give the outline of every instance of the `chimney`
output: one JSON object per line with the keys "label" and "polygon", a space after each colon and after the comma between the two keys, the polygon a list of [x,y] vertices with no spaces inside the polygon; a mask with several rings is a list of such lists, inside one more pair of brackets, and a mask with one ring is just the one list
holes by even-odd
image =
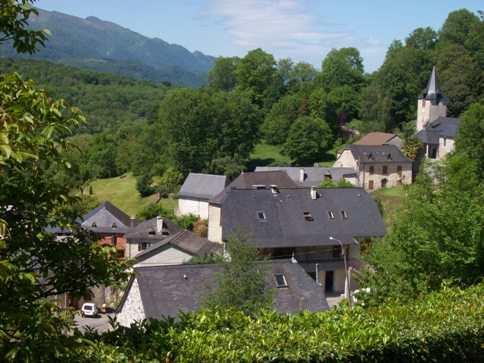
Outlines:
{"label": "chimney", "polygon": [[272,193],[274,196],[278,195],[279,191],[278,187],[276,186],[278,185],[270,185]]}
{"label": "chimney", "polygon": [[304,182],[305,178],[305,172],[304,168],[300,168],[299,177],[299,182],[302,182],[300,183]]}
{"label": "chimney", "polygon": [[156,223],[156,229],[157,233],[161,233],[163,228],[163,218],[159,216],[157,216]]}
{"label": "chimney", "polygon": [[313,185],[310,189],[310,195],[312,200],[316,200],[318,198],[318,194],[316,190],[316,187],[314,186]]}
{"label": "chimney", "polygon": [[129,219],[129,228],[133,228],[137,226],[138,225],[138,221],[135,219],[137,218],[131,217]]}

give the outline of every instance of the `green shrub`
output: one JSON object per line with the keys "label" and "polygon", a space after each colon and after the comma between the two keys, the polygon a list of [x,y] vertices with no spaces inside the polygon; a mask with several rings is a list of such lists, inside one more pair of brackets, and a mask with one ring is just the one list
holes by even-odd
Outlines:
{"label": "green shrub", "polygon": [[413,304],[404,306],[394,303],[368,309],[339,307],[330,311],[316,314],[305,312],[294,315],[263,311],[252,317],[234,309],[203,311],[197,314],[181,314],[179,320],[144,321],[127,328],[120,327],[99,337],[91,336],[97,343],[85,347],[93,361],[145,361],[162,362],[166,361],[187,362],[234,361],[241,362],[274,361],[355,362],[406,362],[410,361],[453,362],[480,362],[484,360],[484,350],[482,346],[484,335],[484,305],[483,301],[484,283],[465,290],[445,287],[441,292],[431,294],[424,299]]}

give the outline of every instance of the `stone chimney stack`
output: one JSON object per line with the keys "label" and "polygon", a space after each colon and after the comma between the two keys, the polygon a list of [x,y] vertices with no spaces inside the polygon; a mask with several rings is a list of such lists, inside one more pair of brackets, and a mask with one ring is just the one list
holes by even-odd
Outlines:
{"label": "stone chimney stack", "polygon": [[304,168],[300,168],[299,178],[299,182],[302,182],[300,183],[304,182],[305,178],[305,172]]}
{"label": "stone chimney stack", "polygon": [[156,232],[160,234],[161,234],[163,227],[163,218],[159,216],[157,216],[156,223]]}
{"label": "stone chimney stack", "polygon": [[277,186],[278,185],[270,185],[271,189],[273,195],[275,196],[279,194],[279,190]]}
{"label": "stone chimney stack", "polygon": [[312,200],[316,200],[318,198],[318,194],[316,190],[316,187],[314,186],[313,185],[310,189],[310,195]]}

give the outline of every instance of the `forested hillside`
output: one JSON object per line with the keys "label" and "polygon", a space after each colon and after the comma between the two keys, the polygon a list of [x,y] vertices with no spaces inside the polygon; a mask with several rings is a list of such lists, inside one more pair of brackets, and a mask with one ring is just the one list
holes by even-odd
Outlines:
{"label": "forested hillside", "polygon": [[92,17],[84,19],[53,11],[39,10],[39,15],[30,18],[29,23],[33,29],[47,29],[51,32],[43,50],[33,55],[19,55],[7,44],[0,48],[0,56],[24,57],[47,60],[54,62],[76,66],[81,68],[112,73],[129,76],[137,79],[152,80],[159,82],[170,82],[174,84],[188,86],[199,86],[205,83],[206,74],[213,64],[214,58],[197,51],[192,53],[182,46],[175,44],[170,44],[160,39],[151,39],[115,24]]}

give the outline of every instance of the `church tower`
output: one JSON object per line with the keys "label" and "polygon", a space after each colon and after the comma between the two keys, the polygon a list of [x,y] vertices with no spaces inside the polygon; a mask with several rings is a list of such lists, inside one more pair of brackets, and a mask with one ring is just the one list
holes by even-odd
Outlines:
{"label": "church tower", "polygon": [[425,128],[430,123],[439,117],[446,117],[447,107],[447,101],[441,91],[436,74],[436,70],[434,65],[426,88],[418,99],[418,107],[416,129],[417,132]]}

